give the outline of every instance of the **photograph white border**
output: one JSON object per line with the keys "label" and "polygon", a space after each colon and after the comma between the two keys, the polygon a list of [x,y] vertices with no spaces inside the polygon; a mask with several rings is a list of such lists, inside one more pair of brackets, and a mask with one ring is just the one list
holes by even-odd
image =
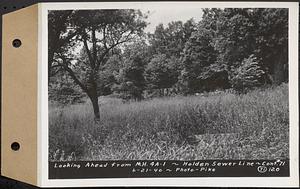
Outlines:
{"label": "photograph white border", "polygon": [[[298,24],[299,6],[298,2],[188,2],[100,2],[94,3],[90,2],[72,3],[39,3],[39,37],[38,96],[38,185],[42,187],[82,187],[105,186],[200,186],[231,187],[278,187],[299,186],[299,177],[298,173],[299,163],[298,151],[299,147],[299,127],[298,87]],[[196,8],[194,7],[205,8],[289,8],[289,99],[290,121],[290,177],[215,177],[211,178],[207,177],[199,177],[183,178],[179,177],[169,178],[138,178],[86,179],[48,179],[48,86],[48,32],[48,10],[98,9],[129,9],[139,9],[147,7],[150,9],[160,6],[167,6],[171,11],[173,7]]]}

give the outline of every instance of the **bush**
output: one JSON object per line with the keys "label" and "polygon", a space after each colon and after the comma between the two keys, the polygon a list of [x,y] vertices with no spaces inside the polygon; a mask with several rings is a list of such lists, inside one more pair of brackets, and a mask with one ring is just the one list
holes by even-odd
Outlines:
{"label": "bush", "polygon": [[244,93],[248,92],[248,91],[260,86],[264,85],[265,81],[265,76],[266,76],[265,72],[261,66],[260,63],[254,55],[250,55],[250,56],[242,61],[241,66],[235,69],[232,75],[231,82],[234,89],[239,92]]}
{"label": "bush", "polygon": [[85,96],[84,94],[83,94],[79,91],[77,91],[70,87],[64,87],[60,88],[56,88],[49,90],[49,98],[52,102],[53,101],[57,102],[63,105],[79,103],[82,103]]}
{"label": "bush", "polygon": [[212,91],[220,89],[226,89],[230,88],[230,83],[228,77],[228,73],[227,66],[223,64],[219,64],[217,63],[215,64],[211,64],[211,65],[204,68],[203,67],[203,71],[197,78],[201,83],[202,87],[201,87],[203,91]]}
{"label": "bush", "polygon": [[113,85],[112,89],[117,97],[127,101],[130,100],[142,100],[143,96],[142,97],[143,90],[136,86],[135,86],[133,82],[129,81],[125,82],[124,82],[118,85]]}

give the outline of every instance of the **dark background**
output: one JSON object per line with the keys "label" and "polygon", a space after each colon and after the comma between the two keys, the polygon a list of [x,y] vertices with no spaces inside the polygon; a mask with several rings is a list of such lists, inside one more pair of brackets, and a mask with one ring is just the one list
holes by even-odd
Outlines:
{"label": "dark background", "polygon": [[[2,52],[2,15],[11,12],[34,4],[40,2],[97,2],[97,0],[81,1],[83,0],[0,0],[0,31],[1,35],[0,42],[0,52]],[[33,189],[38,188],[17,181],[11,180],[11,179],[0,176],[0,189]],[[1,67],[2,53],[0,53],[0,74],[2,73],[1,71]],[[296,0],[288,0],[291,1],[298,1]],[[257,0],[251,0],[254,1],[259,1]],[[271,1],[269,0],[263,0],[266,1]],[[223,0],[219,0],[217,1],[221,1]],[[272,0],[275,1],[277,0]],[[1,86],[1,81],[0,84]]]}

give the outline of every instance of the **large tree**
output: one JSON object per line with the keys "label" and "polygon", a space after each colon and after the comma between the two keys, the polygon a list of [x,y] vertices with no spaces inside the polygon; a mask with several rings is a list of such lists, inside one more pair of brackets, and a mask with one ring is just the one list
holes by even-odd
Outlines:
{"label": "large tree", "polygon": [[[132,40],[143,33],[143,29],[146,27],[145,16],[140,11],[127,9],[113,10],[80,10],[72,11],[68,17],[58,17],[61,18],[52,24],[60,25],[65,22],[64,27],[65,29],[60,30],[59,34],[57,32],[51,33],[53,30],[49,30],[49,36],[59,35],[58,38],[67,38],[64,36],[69,36],[67,42],[63,44],[59,44],[56,48],[61,50],[54,52],[53,60],[49,59],[51,67],[57,67],[61,70],[67,72],[74,82],[80,87],[82,91],[86,93],[92,103],[96,122],[100,119],[98,100],[98,85],[99,73],[104,67],[106,63],[114,52],[113,50]],[[63,11],[51,11],[48,15],[61,15]],[[83,49],[85,56],[80,58],[80,52]]]}
{"label": "large tree", "polygon": [[144,74],[146,65],[149,61],[150,56],[149,51],[149,47],[144,40],[138,40],[133,43],[126,45],[122,54],[122,60],[123,64],[122,64],[116,77],[117,81],[113,88],[114,92],[118,93],[122,98],[127,100],[131,99],[140,100],[144,97],[142,95],[146,85]]}
{"label": "large tree", "polygon": [[[190,93],[203,90],[214,90],[221,87],[225,88],[244,82],[243,87],[247,87],[246,85],[254,82],[256,86],[268,83],[278,84],[288,80],[288,62],[287,58],[288,50],[288,13],[287,9],[275,9],[228,8],[224,9],[204,9],[202,19],[199,23],[197,29],[186,43],[182,59],[184,68],[180,77],[181,84],[187,89],[186,92]],[[238,73],[254,65],[258,68],[259,72],[246,72],[254,81],[247,80]],[[244,65],[245,61],[250,64]],[[255,82],[258,77],[259,83]],[[262,77],[259,73],[264,73]],[[252,83],[249,87],[253,88]]]}
{"label": "large tree", "polygon": [[170,59],[167,58],[165,54],[156,54],[147,65],[145,72],[145,78],[148,84],[148,88],[153,89],[158,89],[171,88],[177,81],[178,64],[179,64],[176,58]]}
{"label": "large tree", "polygon": [[251,14],[252,14],[253,21],[256,25],[257,29],[256,32],[256,45],[258,48],[253,52],[258,57],[262,59],[263,65],[267,70],[270,77],[272,83],[277,84],[288,81],[288,9],[281,8],[271,9],[253,9]]}
{"label": "large tree", "polygon": [[184,48],[186,42],[194,31],[196,30],[196,24],[192,18],[184,23],[181,21],[175,21],[171,22],[166,26],[162,25],[164,24],[159,24],[156,28],[153,34],[149,34],[149,42],[150,40],[152,54],[164,54],[169,58],[173,56],[179,58],[181,53]]}
{"label": "large tree", "polygon": [[212,44],[212,33],[208,30],[203,27],[199,27],[197,31],[193,33],[187,42],[184,49],[182,59],[183,69],[180,76],[180,82],[183,88],[183,92],[186,94],[202,91],[204,86],[200,77],[207,67],[208,67],[216,62],[217,53],[214,48]]}
{"label": "large tree", "polygon": [[181,21],[173,21],[169,23],[165,26],[163,24],[159,24],[156,28],[153,34],[149,34],[150,50],[152,55],[151,60],[148,65],[146,71],[146,78],[148,82],[148,88],[153,89],[153,88],[158,89],[177,87],[176,84],[180,75],[181,71],[183,67],[181,63],[181,57],[186,43],[189,39],[192,33],[196,31],[196,24],[193,19],[188,19],[185,23]]}
{"label": "large tree", "polygon": [[215,29],[214,44],[215,49],[219,52],[218,61],[228,65],[232,73],[241,66],[241,62],[245,59],[250,57],[253,53],[258,59],[259,63],[269,76],[269,82],[279,84],[284,81],[287,81],[287,75],[288,71],[287,67],[288,59],[287,61],[288,47],[288,9],[274,9],[270,8],[266,9],[253,9],[247,8],[243,9],[237,8],[230,8],[218,11],[218,15]]}

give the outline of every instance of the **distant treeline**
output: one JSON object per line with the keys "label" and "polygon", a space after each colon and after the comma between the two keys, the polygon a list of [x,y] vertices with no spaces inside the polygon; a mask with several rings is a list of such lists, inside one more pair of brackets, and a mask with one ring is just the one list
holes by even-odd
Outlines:
{"label": "distant treeline", "polygon": [[106,10],[84,11],[53,11],[49,13],[49,93],[52,100],[66,99],[68,95],[79,99],[84,94],[88,96],[95,105],[97,96],[113,94],[124,99],[134,99],[139,100],[144,98],[145,91],[149,92],[168,88],[172,91],[185,95],[230,88],[243,93],[260,86],[278,84],[288,81],[288,9],[262,8],[238,8],[216,9],[200,9],[198,14],[203,14],[201,21],[197,23],[192,19],[185,22],[174,21],[165,26],[161,24],[157,26],[154,33],[148,34],[144,33],[147,15],[137,10]]}

